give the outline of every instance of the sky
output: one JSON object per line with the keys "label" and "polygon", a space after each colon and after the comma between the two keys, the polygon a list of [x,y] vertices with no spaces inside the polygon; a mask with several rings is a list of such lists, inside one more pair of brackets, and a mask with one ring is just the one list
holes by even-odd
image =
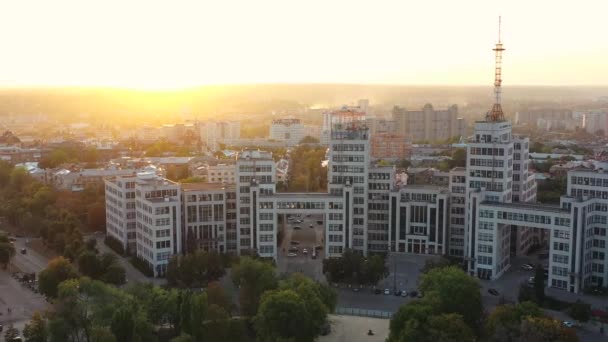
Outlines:
{"label": "sky", "polygon": [[342,83],[430,85],[491,85],[493,81],[493,46],[497,39],[498,15],[502,16],[502,40],[506,49],[503,60],[503,85],[608,85],[608,0],[426,0],[368,1],[348,0],[219,0],[180,1],[92,0],[0,0],[0,86],[106,86],[151,89],[170,89],[213,84],[272,83]]}

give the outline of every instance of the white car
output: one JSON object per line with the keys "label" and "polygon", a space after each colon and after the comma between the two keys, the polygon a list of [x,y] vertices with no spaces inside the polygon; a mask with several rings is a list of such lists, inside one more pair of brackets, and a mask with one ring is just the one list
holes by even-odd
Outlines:
{"label": "white car", "polygon": [[390,295],[390,290],[389,289],[385,289],[384,291],[384,295]]}
{"label": "white car", "polygon": [[563,323],[563,327],[564,326],[568,328],[572,328],[575,327],[575,323],[571,321],[564,321]]}
{"label": "white car", "polygon": [[524,264],[520,267],[524,270],[533,270],[534,268],[534,266],[530,264]]}
{"label": "white car", "polygon": [[288,253],[288,255],[286,256],[291,257],[295,257],[298,255],[295,253]]}
{"label": "white car", "polygon": [[302,251],[303,254],[308,254],[308,251],[305,247]]}
{"label": "white car", "polygon": [[404,291],[401,291],[401,297],[406,297],[408,296],[408,292],[406,290],[402,290]]}

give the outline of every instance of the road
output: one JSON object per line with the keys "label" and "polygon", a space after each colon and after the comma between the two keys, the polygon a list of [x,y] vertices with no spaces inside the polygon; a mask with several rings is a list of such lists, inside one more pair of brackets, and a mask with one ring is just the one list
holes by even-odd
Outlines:
{"label": "road", "polygon": [[[21,333],[24,326],[29,320],[32,315],[35,311],[45,311],[49,305],[42,296],[33,292],[24,286],[11,276],[9,272],[5,271],[0,271],[0,323],[6,328],[9,324],[13,324]],[[8,308],[11,308],[11,313],[8,312]],[[4,341],[3,334],[0,340]]]}
{"label": "road", "polygon": [[[322,272],[322,262],[324,254],[322,249],[318,249],[316,259],[312,259],[312,253],[314,246],[323,245],[324,237],[324,224],[319,225],[316,221],[323,221],[323,215],[313,215],[307,216],[303,215],[297,219],[303,221],[300,223],[295,223],[286,222],[281,228],[284,236],[281,244],[277,261],[277,266],[280,273],[291,273],[300,272],[318,281],[324,282],[325,278]],[[298,248],[297,256],[288,257],[289,248],[294,246]],[[303,249],[307,249],[308,253],[303,255]],[[298,242],[298,245],[292,245],[292,241]],[[294,227],[301,227],[295,230]]]}
{"label": "road", "polygon": [[[14,245],[16,250],[16,254],[12,261],[13,264],[22,271],[29,273],[35,272],[37,274],[47,266],[49,260],[44,256],[38,253],[34,250],[30,248],[28,243],[29,239],[23,238],[16,238]],[[22,254],[21,251],[22,248],[26,248],[26,254]]]}

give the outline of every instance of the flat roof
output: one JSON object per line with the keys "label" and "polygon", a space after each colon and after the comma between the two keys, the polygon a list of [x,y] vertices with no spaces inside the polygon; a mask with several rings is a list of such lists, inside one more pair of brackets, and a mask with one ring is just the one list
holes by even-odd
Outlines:
{"label": "flat roof", "polygon": [[180,183],[181,188],[185,191],[206,191],[230,189],[235,189],[235,186],[233,184],[215,183],[198,182],[194,183]]}
{"label": "flat roof", "polygon": [[274,197],[278,199],[284,199],[295,198],[293,199],[302,198],[308,199],[317,198],[334,198],[339,199],[343,197],[339,195],[332,195],[328,193],[324,192],[313,193],[307,192],[309,193],[281,193],[276,193],[269,195],[262,195],[259,197]]}
{"label": "flat roof", "polygon": [[531,203],[505,203],[484,201],[480,204],[486,205],[509,208],[515,208],[533,210],[543,211],[547,211],[559,213],[569,213],[570,211],[561,207],[558,205],[545,204]]}

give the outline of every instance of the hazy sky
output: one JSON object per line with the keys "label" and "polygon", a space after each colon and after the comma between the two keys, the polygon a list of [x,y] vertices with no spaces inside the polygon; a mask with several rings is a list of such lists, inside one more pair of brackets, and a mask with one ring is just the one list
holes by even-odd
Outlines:
{"label": "hazy sky", "polygon": [[420,0],[374,1],[340,0],[242,0],[159,1],[109,0],[0,0],[0,85],[101,85],[152,88],[186,87],[200,84],[281,82],[439,84],[491,84],[493,79],[493,45],[497,38],[497,16],[503,16],[504,68],[503,85],[545,85],[608,84],[608,0]]}

